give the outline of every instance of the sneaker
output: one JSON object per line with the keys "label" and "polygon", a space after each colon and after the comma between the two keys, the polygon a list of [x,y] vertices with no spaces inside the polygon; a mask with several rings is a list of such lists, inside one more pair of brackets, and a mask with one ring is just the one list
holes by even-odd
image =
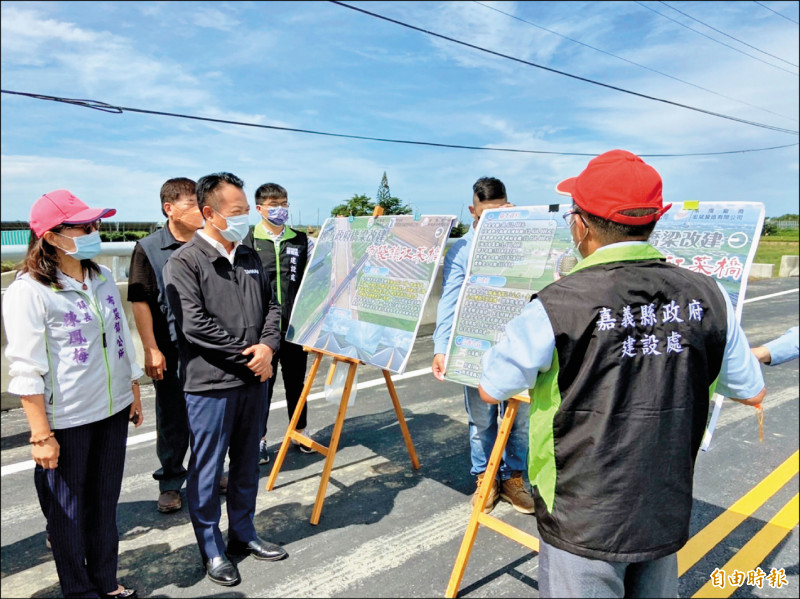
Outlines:
{"label": "sneaker", "polygon": [[501,482],[501,486],[500,498],[509,502],[519,512],[527,514],[534,514],[534,500],[530,493],[525,489],[521,472],[517,471],[512,474],[511,478]]}
{"label": "sneaker", "polygon": [[[490,489],[488,498],[485,506],[482,512],[487,514],[492,511],[499,498],[498,483],[497,479],[495,479],[494,483]],[[471,505],[474,507],[477,502],[480,489],[483,479],[485,473],[481,473],[477,475],[476,485],[476,489],[471,499]]]}
{"label": "sneaker", "polygon": [[259,465],[264,465],[269,463],[270,459],[267,442],[265,438],[261,438],[259,445]]}
{"label": "sneaker", "polygon": [[219,486],[219,494],[221,495],[225,495],[227,494],[228,482],[228,477],[224,475],[222,475],[220,479]]}
{"label": "sneaker", "polygon": [[160,493],[157,504],[158,511],[162,513],[171,513],[180,510],[182,506],[181,498],[179,492],[174,490],[169,490]]}
{"label": "sneaker", "polygon": [[[291,444],[299,449],[300,452],[307,454],[313,453],[315,450],[310,447],[301,444],[294,439],[292,439]],[[300,434],[304,434],[306,429],[296,430]]]}

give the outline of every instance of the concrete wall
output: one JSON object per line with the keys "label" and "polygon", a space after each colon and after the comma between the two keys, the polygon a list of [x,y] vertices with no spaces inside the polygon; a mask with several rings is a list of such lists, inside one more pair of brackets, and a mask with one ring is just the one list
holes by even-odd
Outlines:
{"label": "concrete wall", "polygon": [[755,279],[772,278],[774,275],[774,264],[770,264],[752,263],[750,273],[749,275],[751,279]]}
{"label": "concrete wall", "polygon": [[[424,310],[418,334],[420,336],[432,334],[435,324],[437,307],[441,289],[442,279],[442,269],[439,267],[434,284]],[[5,329],[2,325],[0,332],[0,348],[2,355],[0,359],[2,376],[1,386],[2,398],[2,404],[0,408],[3,410],[19,406],[19,399],[7,393],[9,379],[8,372],[8,361],[5,354],[5,348],[7,343]],[[127,295],[127,281],[117,283],[117,287],[124,302],[124,309],[132,334],[138,363],[143,367],[144,363],[142,343],[137,331],[130,303],[126,301]],[[5,289],[14,279],[16,272],[2,273],[2,288]]]}
{"label": "concrete wall", "polygon": [[781,259],[779,273],[779,277],[798,277],[800,274],[800,256],[784,255]]}

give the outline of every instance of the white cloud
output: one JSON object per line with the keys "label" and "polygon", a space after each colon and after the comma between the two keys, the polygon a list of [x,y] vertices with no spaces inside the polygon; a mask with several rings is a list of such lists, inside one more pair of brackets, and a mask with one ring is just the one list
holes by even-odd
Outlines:
{"label": "white cloud", "polygon": [[240,24],[239,20],[235,18],[228,12],[210,8],[203,8],[191,12],[189,16],[190,21],[195,25],[199,27],[215,29],[221,30],[226,32],[235,30]]}

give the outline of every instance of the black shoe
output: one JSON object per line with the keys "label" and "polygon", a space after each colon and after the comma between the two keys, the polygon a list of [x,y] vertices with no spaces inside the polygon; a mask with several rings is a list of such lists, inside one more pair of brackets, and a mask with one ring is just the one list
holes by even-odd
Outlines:
{"label": "black shoe", "polygon": [[229,542],[227,548],[227,552],[232,555],[252,555],[258,560],[277,561],[283,559],[289,555],[282,547],[275,544],[267,542],[260,538],[257,539],[246,544],[238,541]]}
{"label": "black shoe", "polygon": [[111,594],[102,594],[101,597],[105,599],[137,599],[138,597],[137,591],[134,589],[123,588],[119,593]]}
{"label": "black shoe", "polygon": [[241,583],[241,578],[237,568],[230,560],[223,556],[219,556],[206,561],[205,566],[207,576],[211,581],[224,586],[233,586]]}

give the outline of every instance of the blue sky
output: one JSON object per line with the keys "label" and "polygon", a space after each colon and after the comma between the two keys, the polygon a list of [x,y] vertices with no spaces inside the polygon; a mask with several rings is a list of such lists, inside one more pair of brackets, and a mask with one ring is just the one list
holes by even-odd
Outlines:
{"label": "blue sky", "polygon": [[[124,107],[343,134],[471,146],[555,152],[541,154],[455,149],[337,138],[136,113],[110,114],[77,106],[4,94],[0,95],[2,115],[2,220],[27,220],[31,203],[48,190],[67,188],[91,205],[117,208],[116,220],[160,221],[158,190],[167,178],[231,171],[243,179],[248,199],[259,185],[270,180],[288,188],[293,223],[318,224],[334,206],[358,193],[375,197],[384,170],[393,194],[422,214],[453,214],[467,221],[474,180],[492,175],[505,181],[510,201],[522,205],[563,202],[553,189],[558,180],[578,174],[590,158],[556,153],[599,153],[619,147],[641,154],[681,154],[729,151],[797,144],[798,136],[633,96],[472,49],[326,2],[2,2],[2,86],[4,90],[95,100]],[[798,126],[798,2],[456,2],[351,2],[355,6],[490,50],[620,88],[725,115],[796,132]],[[717,156],[644,158],[663,175],[665,200],[763,201],[768,216],[798,212],[798,145],[784,149]]]}

